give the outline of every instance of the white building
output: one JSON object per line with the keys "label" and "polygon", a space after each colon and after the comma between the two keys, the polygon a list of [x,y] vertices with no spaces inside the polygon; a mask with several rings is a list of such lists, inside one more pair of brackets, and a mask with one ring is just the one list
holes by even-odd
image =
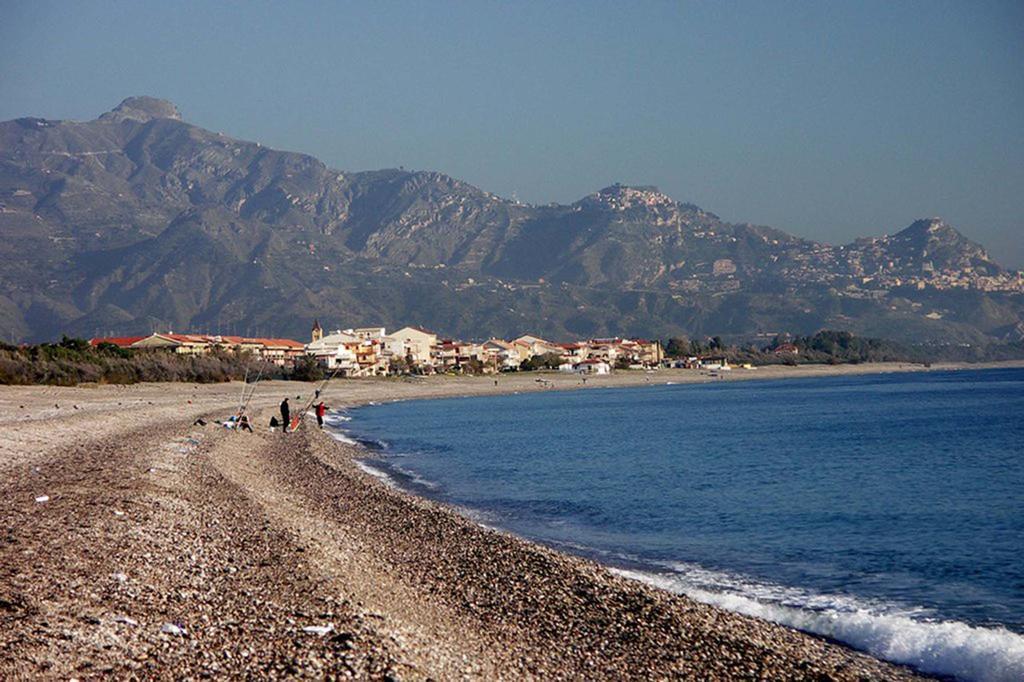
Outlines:
{"label": "white building", "polygon": [[385,327],[363,327],[365,328],[347,329],[343,331],[346,333],[352,335],[360,339],[381,339],[386,335],[386,331]]}
{"label": "white building", "polygon": [[419,327],[408,326],[391,333],[390,337],[403,344],[403,354],[415,364],[421,366],[432,366],[432,358],[431,353],[432,349],[437,343],[438,339],[437,335]]}
{"label": "white building", "polygon": [[574,366],[575,370],[580,373],[604,375],[611,373],[611,365],[607,362],[597,359],[592,358],[579,362]]}
{"label": "white building", "polygon": [[306,353],[315,357],[317,361],[324,365],[329,369],[339,369],[346,371],[357,367],[356,360],[356,355],[352,347],[361,343],[361,339],[352,334],[339,330],[320,337],[306,345]]}
{"label": "white building", "polygon": [[514,344],[500,339],[493,338],[483,343],[483,352],[488,359],[487,362],[493,365],[498,371],[509,370],[515,370],[519,368],[522,359]]}

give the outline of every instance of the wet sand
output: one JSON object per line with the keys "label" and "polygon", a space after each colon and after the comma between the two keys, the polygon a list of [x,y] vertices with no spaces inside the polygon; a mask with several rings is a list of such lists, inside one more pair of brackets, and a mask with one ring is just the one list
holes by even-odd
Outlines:
{"label": "wet sand", "polygon": [[[242,385],[151,384],[126,387],[0,387],[0,679],[91,677],[179,678],[213,676],[402,678],[407,679],[499,678],[904,679],[913,674],[813,636],[717,609],[615,575],[599,566],[478,525],[441,505],[395,490],[357,467],[358,448],[336,442],[307,423],[295,434],[270,433],[264,425],[286,394],[296,410],[312,393],[311,385],[265,381],[251,404],[257,434],[235,433],[214,425],[191,426],[197,416],[226,417],[237,405]],[[383,400],[691,381],[720,381],[898,370],[895,366],[736,369],[719,379],[689,371],[627,372],[589,379],[583,387],[578,377],[545,373],[551,389],[530,374],[490,377],[334,381],[323,396],[333,408]]]}

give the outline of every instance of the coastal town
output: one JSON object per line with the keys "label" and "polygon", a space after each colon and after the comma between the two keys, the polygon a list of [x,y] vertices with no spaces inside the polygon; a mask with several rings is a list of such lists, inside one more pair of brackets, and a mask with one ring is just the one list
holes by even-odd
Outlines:
{"label": "coastal town", "polygon": [[[667,360],[660,341],[637,338],[598,338],[568,342],[553,342],[527,333],[511,340],[492,338],[485,341],[464,341],[444,337],[418,326],[406,326],[389,333],[384,326],[351,328],[326,331],[315,320],[308,343],[282,338],[256,338],[225,335],[166,333],[153,333],[147,336],[101,337],[89,339],[94,348],[108,343],[123,349],[163,351],[186,355],[203,355],[219,351],[229,353],[248,352],[278,366],[291,367],[300,362],[313,361],[339,377],[359,377],[413,374],[461,373],[485,374],[540,368],[585,374],[607,374],[616,369],[647,369],[660,366]],[[719,368],[726,362],[724,358],[701,358],[696,356],[683,360],[688,364]]]}

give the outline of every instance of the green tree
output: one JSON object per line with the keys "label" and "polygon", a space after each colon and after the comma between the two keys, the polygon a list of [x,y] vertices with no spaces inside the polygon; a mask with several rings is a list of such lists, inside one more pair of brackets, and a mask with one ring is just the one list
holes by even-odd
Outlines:
{"label": "green tree", "polygon": [[314,357],[308,355],[296,360],[289,378],[299,381],[309,381],[313,382],[323,380],[324,376],[324,369]]}
{"label": "green tree", "polygon": [[87,340],[79,338],[68,337],[67,335],[63,335],[59,345],[63,348],[74,351],[81,352],[85,352],[90,349],[90,345]]}
{"label": "green tree", "polygon": [[408,358],[404,357],[392,357],[389,362],[388,372],[392,375],[405,375],[411,373],[411,365]]}
{"label": "green tree", "polygon": [[665,350],[666,355],[670,357],[684,357],[688,356],[692,353],[690,340],[685,337],[674,337],[669,339],[666,345]]}

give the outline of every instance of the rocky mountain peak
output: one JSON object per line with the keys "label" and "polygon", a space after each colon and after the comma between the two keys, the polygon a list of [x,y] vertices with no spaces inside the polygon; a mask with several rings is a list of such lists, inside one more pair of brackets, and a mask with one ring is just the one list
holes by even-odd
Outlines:
{"label": "rocky mountain peak", "polygon": [[606,209],[622,211],[638,207],[655,208],[676,206],[675,200],[663,193],[656,186],[630,186],[616,183],[586,197],[578,203],[599,206]]}
{"label": "rocky mountain peak", "polygon": [[182,116],[176,106],[170,101],[147,96],[128,97],[111,111],[102,115],[99,119],[109,121],[134,120],[143,122],[155,119],[165,119],[182,120]]}
{"label": "rocky mountain peak", "polygon": [[940,217],[920,218],[895,235],[894,239],[909,242],[920,242],[924,243],[936,241],[949,242],[967,241],[965,237]]}

